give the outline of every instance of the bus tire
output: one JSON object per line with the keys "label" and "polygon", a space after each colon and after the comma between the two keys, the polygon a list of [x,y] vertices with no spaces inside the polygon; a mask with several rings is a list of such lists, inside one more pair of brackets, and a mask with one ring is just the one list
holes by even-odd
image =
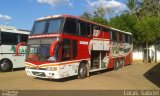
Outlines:
{"label": "bus tire", "polygon": [[120,68],[123,68],[124,64],[124,59],[121,59],[120,62]]}
{"label": "bus tire", "polygon": [[87,77],[87,73],[88,73],[87,67],[85,63],[81,63],[79,67],[78,73],[78,77],[79,79],[83,79]]}
{"label": "bus tire", "polygon": [[4,59],[0,61],[0,71],[5,72],[11,71],[12,69],[12,65],[11,61],[8,60],[8,59]]}
{"label": "bus tire", "polygon": [[114,70],[118,70],[119,66],[119,63],[117,59],[114,64]]}

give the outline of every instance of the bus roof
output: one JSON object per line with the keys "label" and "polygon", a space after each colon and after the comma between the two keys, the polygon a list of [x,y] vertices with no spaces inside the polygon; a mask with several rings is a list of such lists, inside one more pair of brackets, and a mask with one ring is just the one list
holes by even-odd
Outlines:
{"label": "bus roof", "polygon": [[120,30],[113,28],[109,28],[116,31],[117,31],[128,34],[132,35],[132,33]]}
{"label": "bus roof", "polygon": [[29,36],[30,32],[29,30],[18,29],[12,26],[0,25],[0,31],[3,32],[13,33],[24,34],[28,34]]}
{"label": "bus roof", "polygon": [[93,22],[79,17],[77,16],[70,15],[64,14],[60,15],[57,15],[47,16],[36,19],[36,21],[39,21],[49,19],[56,18],[65,17],[77,19],[87,22],[97,25],[110,29],[118,31],[124,33],[132,35],[132,33],[123,31],[118,29],[117,29],[104,25]]}
{"label": "bus roof", "polygon": [[65,17],[77,19],[91,23],[97,25],[102,26],[107,28],[111,28],[110,27],[100,24],[94,22],[81,18],[77,16],[70,15],[62,14],[63,15],[59,15],[47,16],[36,19],[36,21],[39,21],[49,19],[56,18]]}

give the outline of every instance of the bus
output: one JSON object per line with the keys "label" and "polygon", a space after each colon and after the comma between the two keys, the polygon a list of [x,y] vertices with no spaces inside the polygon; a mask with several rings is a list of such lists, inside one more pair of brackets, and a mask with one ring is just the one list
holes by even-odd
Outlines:
{"label": "bus", "polygon": [[114,68],[116,70],[124,66],[132,63],[132,35],[130,32],[126,32],[99,24],[86,20],[76,16],[68,15],[55,15],[51,16],[48,16],[36,19],[34,24],[30,35],[28,40],[27,47],[26,66],[25,70],[27,75],[42,78],[59,79],[72,76],[77,76],[82,79],[88,77],[91,72]]}
{"label": "bus", "polygon": [[16,45],[18,44],[22,44],[20,45],[24,44],[20,42],[27,42],[28,38],[28,36],[30,33],[31,32],[27,30],[17,29],[16,28],[12,26],[8,26],[0,25],[0,71],[4,72],[8,71],[12,71],[14,68],[18,68],[25,67],[24,61],[25,63],[25,58],[26,46],[23,46],[19,47],[19,51],[18,49],[19,55],[16,55]]}

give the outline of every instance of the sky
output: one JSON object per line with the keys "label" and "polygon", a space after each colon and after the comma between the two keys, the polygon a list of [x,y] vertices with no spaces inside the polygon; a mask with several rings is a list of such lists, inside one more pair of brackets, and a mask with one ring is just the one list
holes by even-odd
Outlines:
{"label": "sky", "polygon": [[113,14],[118,14],[123,11],[127,10],[127,8],[126,4],[127,0],[0,0],[0,25],[6,25],[13,26],[19,29],[31,30],[33,24],[35,19],[46,16],[62,14],[68,14],[76,16],[79,16],[83,14],[83,12],[87,11],[90,12],[94,10],[97,6],[102,6],[106,8],[111,8],[115,13]]}

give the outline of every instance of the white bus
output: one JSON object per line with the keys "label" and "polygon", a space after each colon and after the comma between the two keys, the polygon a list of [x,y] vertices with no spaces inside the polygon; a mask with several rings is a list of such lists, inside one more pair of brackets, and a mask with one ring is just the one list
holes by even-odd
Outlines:
{"label": "white bus", "polygon": [[10,26],[6,26],[0,25],[0,71],[4,72],[13,70],[14,68],[18,68],[25,67],[24,62],[25,62],[25,58],[26,46],[21,46],[18,50],[18,51],[20,54],[18,56],[15,54],[16,50],[16,45],[21,42],[27,42],[28,38],[28,36],[30,33],[30,31],[26,30],[17,29],[14,27]]}

